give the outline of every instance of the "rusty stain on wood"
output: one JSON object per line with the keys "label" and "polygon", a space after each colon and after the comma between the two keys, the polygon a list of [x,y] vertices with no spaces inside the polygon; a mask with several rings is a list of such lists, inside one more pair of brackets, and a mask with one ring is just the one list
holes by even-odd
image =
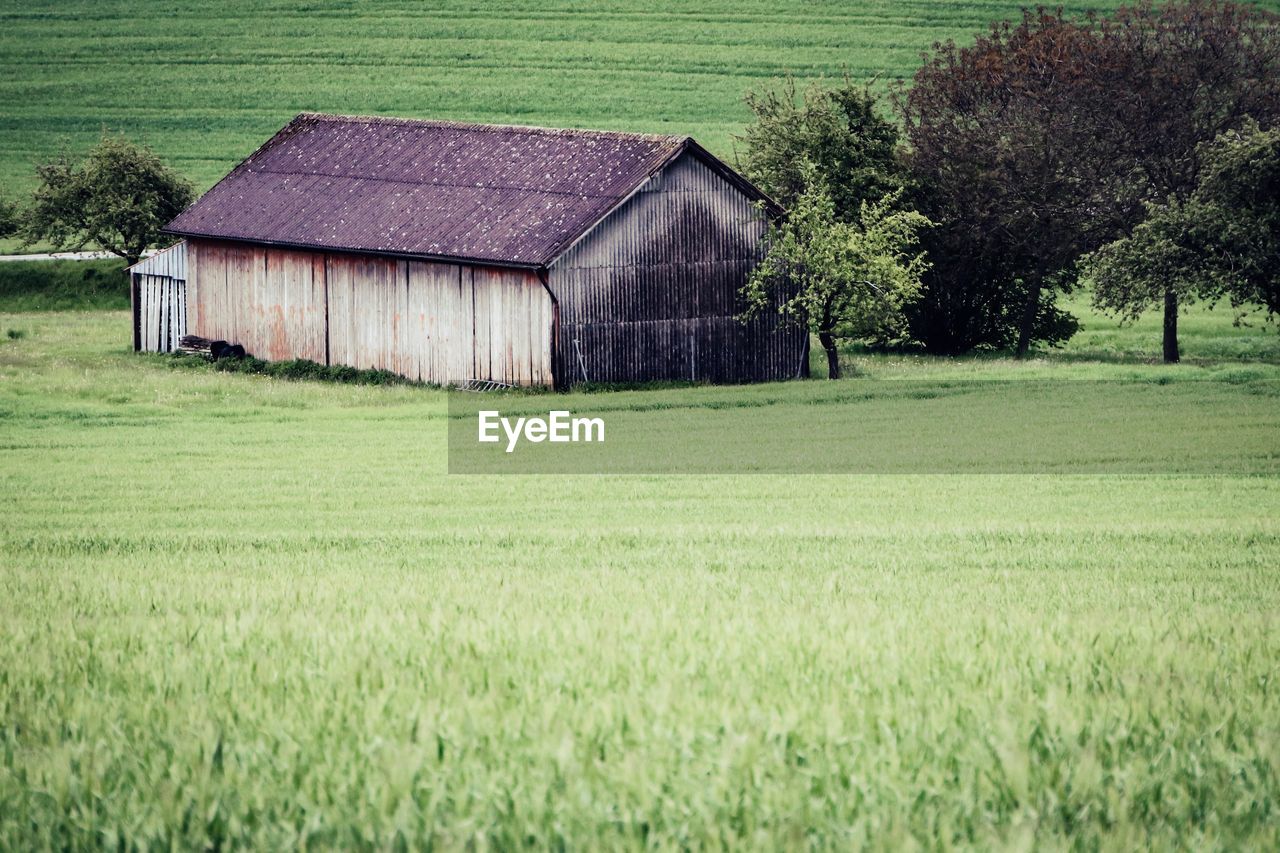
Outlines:
{"label": "rusty stain on wood", "polygon": [[[276,360],[294,358],[392,371],[416,380],[442,384],[476,379],[523,385],[550,383],[551,317],[550,298],[533,272],[334,253],[323,253],[195,239],[190,241],[191,269],[187,300],[192,314],[202,318],[200,333],[239,343],[255,356]],[[510,334],[491,335],[495,326],[511,330]]]}

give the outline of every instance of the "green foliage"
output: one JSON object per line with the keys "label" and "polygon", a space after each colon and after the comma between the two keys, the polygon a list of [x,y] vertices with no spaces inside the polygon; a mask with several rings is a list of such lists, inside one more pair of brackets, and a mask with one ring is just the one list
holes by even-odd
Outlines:
{"label": "green foliage", "polygon": [[[1274,431],[1241,446],[1257,411],[1209,444],[1244,467],[1209,477],[1162,474],[1031,476],[447,477],[444,394],[431,389],[269,381],[253,376],[178,369],[131,353],[123,314],[66,313],[20,317],[29,338],[0,347],[4,516],[0,547],[0,849],[556,848],[815,848],[1276,849],[1280,778],[1275,746],[1280,480],[1256,471],[1274,457]],[[984,366],[1006,379],[1049,364],[879,356],[866,359],[880,381],[629,392],[621,404],[781,395],[797,419],[840,417],[852,434],[893,435],[897,410],[878,397],[810,400],[862,384],[892,392],[895,375],[936,375],[940,389]],[[1170,412],[1188,397],[1239,400],[1248,392],[1185,368],[1119,366],[1126,374],[1172,377]],[[1009,422],[992,398],[1034,407],[1031,383],[979,382],[980,403],[952,402],[996,432]],[[1120,424],[1133,447],[1152,441],[1151,421]],[[566,395],[566,408],[590,410],[602,397]],[[1061,364],[1062,377],[1102,368]]]}
{"label": "green foliage", "polygon": [[195,199],[192,185],[163,164],[155,154],[124,139],[105,134],[83,160],[76,163],[66,154],[36,167],[39,182],[30,208],[23,216],[22,236],[29,242],[46,241],[59,248],[78,250],[90,245],[112,253],[133,265],[146,250],[164,241],[160,229]]}
{"label": "green foliage", "polygon": [[380,386],[393,385],[426,385],[385,370],[377,369],[362,369],[341,365],[324,365],[305,359],[296,359],[280,361],[265,361],[250,355],[240,358],[226,358],[211,362],[201,357],[185,355],[176,355],[173,362],[174,366],[189,369],[209,369],[221,372],[264,376],[293,381],[316,381],[343,384]]}
{"label": "green foliage", "polygon": [[1129,236],[1105,246],[1090,257],[1085,265],[1094,281],[1097,306],[1131,320],[1162,300],[1168,290],[1174,291],[1180,301],[1226,299],[1237,309],[1262,306],[1270,313],[1280,312],[1280,129],[1263,130],[1253,123],[1240,132],[1229,132],[1201,148],[1202,176],[1199,184],[1186,201],[1171,198],[1163,204],[1149,205],[1147,218]]}
{"label": "green foliage", "polygon": [[91,261],[56,260],[52,261],[0,261],[0,311],[17,312],[56,310],[124,310],[130,307],[129,284],[121,262],[110,260]]}
{"label": "green foliage", "polygon": [[904,179],[897,157],[898,132],[896,126],[879,114],[877,97],[866,85],[854,83],[847,75],[841,85],[831,89],[818,80],[810,84],[799,99],[795,78],[787,77],[781,86],[747,94],[746,101],[755,118],[739,140],[744,146],[739,165],[745,175],[786,209],[799,202],[810,185],[806,170],[810,166],[830,192],[836,217],[849,223],[858,219],[864,202],[879,202],[883,197],[902,190]]}
{"label": "green foliage", "polygon": [[748,316],[771,309],[817,334],[829,357],[829,376],[840,377],[836,342],[841,339],[889,340],[900,336],[905,325],[904,306],[915,299],[926,264],[922,254],[913,251],[919,231],[931,224],[922,214],[897,208],[900,191],[873,202],[862,202],[857,218],[852,223],[840,220],[825,184],[811,163],[802,167],[802,179],[806,188],[795,200],[783,221],[770,225],[767,254],[743,288]]}
{"label": "green foliage", "polygon": [[[1073,287],[1079,257],[1126,233],[1140,220],[1143,201],[1187,198],[1201,174],[1197,147],[1252,117],[1266,122],[1280,118],[1280,20],[1250,5],[1221,0],[1174,0],[1164,4],[1140,3],[1107,16],[1073,17],[1044,9],[1024,10],[1021,22],[996,22],[971,45],[938,44],[897,99],[904,120],[912,173],[921,191],[917,206],[940,224],[926,245],[933,266],[918,311],[917,333],[934,352],[957,352],[980,344],[1001,345],[1010,337],[1005,324],[1017,323],[1016,348],[1022,355],[1036,339],[1052,342],[1075,325],[1054,313],[1046,292]],[[1165,359],[1176,360],[1176,293],[1166,291]]]}
{"label": "green foliage", "polygon": [[18,233],[21,223],[20,212],[16,204],[5,195],[0,194],[0,238],[8,238]]}

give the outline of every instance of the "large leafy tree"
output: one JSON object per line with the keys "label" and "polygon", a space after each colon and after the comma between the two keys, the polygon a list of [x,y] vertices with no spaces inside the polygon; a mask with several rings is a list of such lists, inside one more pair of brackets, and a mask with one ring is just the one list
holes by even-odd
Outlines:
{"label": "large leafy tree", "polygon": [[917,233],[931,223],[917,212],[897,208],[898,194],[890,194],[875,202],[863,202],[854,222],[841,221],[830,192],[811,164],[802,164],[802,176],[806,188],[794,201],[786,217],[770,228],[768,253],[743,288],[748,315],[775,309],[786,321],[803,325],[818,337],[827,357],[829,379],[840,378],[838,343],[841,339],[860,338],[882,340],[900,335],[906,322],[902,309],[918,295],[920,277],[927,265],[922,254],[916,250]]}
{"label": "large leafy tree", "polygon": [[[1265,126],[1280,121],[1280,18],[1250,5],[1218,0],[1189,0],[1156,6],[1149,1],[1121,10],[1096,26],[1104,60],[1099,66],[1111,92],[1109,127],[1099,128],[1099,134],[1110,134],[1116,159],[1135,166],[1128,182],[1115,188],[1114,198],[1169,207],[1164,228],[1201,188],[1210,159],[1218,157],[1209,143],[1227,131],[1239,130],[1255,119]],[[1112,292],[1101,301],[1123,314],[1130,314],[1159,305],[1164,312],[1163,353],[1166,362],[1178,361],[1177,319],[1180,296],[1188,291],[1173,283],[1162,291],[1139,288]],[[1126,231],[1145,219],[1145,209],[1128,204],[1120,211]]]}
{"label": "large leafy tree", "polygon": [[1088,71],[1099,59],[1099,41],[1089,27],[1042,9],[1025,12],[1019,24],[998,23],[968,47],[940,43],[916,74],[911,88],[896,95],[910,149],[907,160],[921,189],[917,204],[938,226],[926,241],[932,265],[916,315],[917,336],[933,351],[955,353],[983,345],[1014,347],[1021,356],[1034,341],[1058,342],[1074,332],[1075,322],[1055,309],[1056,293],[1073,285],[1073,263],[1082,252],[1096,245],[1109,220],[1098,215],[1110,171],[1117,168],[1096,132],[1107,95],[1104,81]]}
{"label": "large leafy tree", "polygon": [[854,83],[847,77],[834,88],[815,81],[801,93],[792,77],[765,91],[748,93],[745,99],[755,118],[737,141],[742,147],[737,161],[744,174],[785,208],[790,208],[810,188],[806,176],[809,170],[827,186],[837,219],[848,222],[859,219],[863,201],[875,202],[903,187],[904,173],[897,156],[899,133],[895,125],[881,114],[876,97],[867,86]]}
{"label": "large leafy tree", "polygon": [[[932,266],[916,316],[917,334],[933,350],[955,352],[983,344],[1014,347],[1022,354],[1034,340],[1054,342],[1070,334],[1076,324],[1054,307],[1055,291],[1073,286],[1077,257],[1123,235],[1144,219],[1146,204],[1187,199],[1199,183],[1202,165],[1199,146],[1252,117],[1271,122],[1280,110],[1280,31],[1275,16],[1238,4],[1216,0],[1178,0],[1158,7],[1147,1],[1103,19],[1068,20],[1055,11],[1025,12],[1021,24],[997,24],[970,47],[939,44],[916,75],[913,87],[897,96],[911,150],[908,161],[921,187],[920,208],[940,225],[927,239]],[[1160,295],[1166,314],[1165,357],[1176,361],[1177,291],[1171,288]]]}
{"label": "large leafy tree", "polygon": [[76,250],[92,246],[114,254],[131,264],[136,263],[147,249],[162,241],[161,228],[195,199],[191,184],[169,168],[149,149],[135,144],[122,137],[104,135],[98,144],[79,162],[66,155],[37,166],[38,185],[30,207],[23,216],[22,233],[26,242],[48,241],[60,249]]}
{"label": "large leafy tree", "polygon": [[1202,173],[1198,185],[1187,200],[1169,199],[1166,203],[1149,207],[1149,217],[1126,237],[1107,245],[1089,257],[1086,266],[1095,284],[1095,302],[1102,308],[1134,320],[1148,304],[1162,300],[1171,291],[1178,301],[1227,299],[1234,307],[1261,306],[1271,314],[1280,313],[1280,128],[1264,130],[1251,123],[1243,131],[1229,132],[1196,150]]}

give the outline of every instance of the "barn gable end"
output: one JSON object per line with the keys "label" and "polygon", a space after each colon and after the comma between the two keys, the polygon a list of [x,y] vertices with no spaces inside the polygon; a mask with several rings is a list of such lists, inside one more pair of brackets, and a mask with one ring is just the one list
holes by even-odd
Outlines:
{"label": "barn gable end", "polygon": [[569,382],[588,381],[633,382],[668,380],[723,382],[788,378],[803,371],[808,337],[798,329],[779,328],[776,317],[764,316],[745,324],[737,318],[743,308],[738,293],[761,257],[766,220],[758,200],[707,162],[698,150],[686,150],[649,180],[550,265],[547,278],[559,304],[560,324],[556,355],[557,373]]}

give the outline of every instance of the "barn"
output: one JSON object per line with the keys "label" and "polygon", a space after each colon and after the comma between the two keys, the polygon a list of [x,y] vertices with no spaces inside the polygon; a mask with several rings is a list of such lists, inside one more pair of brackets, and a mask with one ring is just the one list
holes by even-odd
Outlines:
{"label": "barn", "polygon": [[749,182],[687,137],[302,113],[166,227],[180,238],[182,268],[150,259],[135,267],[135,347],[175,340],[164,318],[180,318],[190,333],[237,343],[265,360],[308,359],[321,363],[387,370],[426,382],[570,386],[577,383],[676,380],[731,382],[790,378],[807,370],[808,335],[769,313],[741,322],[738,292],[761,256],[766,216],[777,207]]}

